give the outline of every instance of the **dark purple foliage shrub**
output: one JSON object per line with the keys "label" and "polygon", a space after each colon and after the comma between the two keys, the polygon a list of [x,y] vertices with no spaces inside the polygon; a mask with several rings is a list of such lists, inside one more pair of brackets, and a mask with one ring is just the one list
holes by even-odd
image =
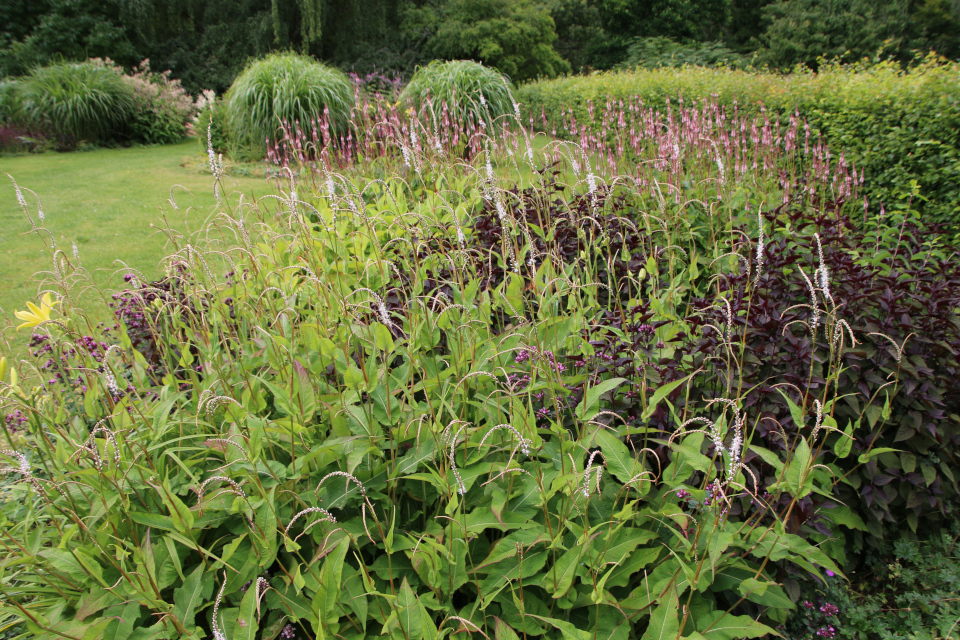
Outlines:
{"label": "dark purple foliage shrub", "polygon": [[[793,400],[813,416],[813,399],[825,397],[824,359],[835,336],[824,334],[822,322],[815,338],[801,321],[811,320],[810,291],[798,269],[812,277],[821,260],[814,233],[819,234],[833,301],[859,343],[843,354],[841,376],[828,395],[841,397],[831,412],[841,430],[850,425],[854,433],[853,456],[835,460],[831,446],[822,450],[819,463],[836,462],[847,477],[838,485],[839,499],[858,510],[873,535],[880,535],[882,523],[916,525],[919,519],[942,509],[958,495],[955,476],[960,448],[960,324],[956,311],[960,302],[960,263],[953,248],[937,243],[939,229],[908,219],[888,232],[872,233],[843,216],[830,214],[811,218],[805,211],[782,208],[763,214],[772,229],[764,249],[764,270],[755,287],[746,273],[726,275],[724,286],[731,302],[734,340],[745,344],[740,367],[711,367],[712,358],[722,356],[725,313],[711,296],[690,300],[697,311],[689,320],[703,331],[692,352],[700,355],[709,372],[699,377],[695,397],[723,394],[725,389],[744,394],[744,408],[760,418],[755,427],[765,447],[777,451],[789,446],[774,426],[779,422],[789,439],[797,431],[785,399],[770,385],[785,382],[794,385]],[[794,510],[792,528],[798,528],[824,500],[816,498],[810,509]],[[857,453],[879,448],[898,449],[859,463]],[[763,476],[763,464],[754,469]]]}

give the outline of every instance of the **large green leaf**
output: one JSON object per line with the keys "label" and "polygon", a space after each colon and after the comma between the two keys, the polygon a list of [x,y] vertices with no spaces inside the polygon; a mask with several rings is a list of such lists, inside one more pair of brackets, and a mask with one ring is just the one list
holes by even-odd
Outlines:
{"label": "large green leaf", "polygon": [[572,585],[581,558],[585,550],[583,545],[575,545],[570,549],[565,551],[549,569],[544,577],[544,586],[549,594],[555,599],[563,597],[569,590]]}
{"label": "large green leaf", "polygon": [[708,640],[735,640],[766,637],[770,635],[779,635],[775,630],[745,615],[735,616],[719,610],[695,622],[700,633]]}
{"label": "large green leaf", "polygon": [[813,490],[813,474],[811,469],[812,455],[810,448],[805,439],[800,438],[796,447],[785,474],[785,482],[792,495],[798,499],[804,497]]}
{"label": "large green leaf", "polygon": [[605,460],[607,469],[616,479],[625,484],[634,479],[636,475],[642,471],[642,467],[623,442],[606,430],[602,429],[595,435],[594,440],[601,449]]}
{"label": "large green leaf", "polygon": [[661,401],[669,396],[673,391],[696,375],[699,370],[692,373],[684,378],[658,387],[649,401],[647,407],[642,416],[642,420],[647,420],[652,416],[658,405]]}
{"label": "large green leaf", "polygon": [[622,378],[612,378],[604,381],[586,390],[584,397],[578,406],[576,412],[578,418],[584,421],[592,419],[600,411],[599,404],[600,396],[612,390],[628,380]]}
{"label": "large green leaf", "polygon": [[190,573],[183,585],[174,591],[174,601],[173,614],[185,628],[192,626],[197,608],[211,597],[214,586],[213,571],[205,573],[205,566],[201,563]]}
{"label": "large green leaf", "polygon": [[678,637],[680,631],[679,608],[679,599],[675,585],[670,584],[651,615],[649,624],[641,640],[673,640]]}

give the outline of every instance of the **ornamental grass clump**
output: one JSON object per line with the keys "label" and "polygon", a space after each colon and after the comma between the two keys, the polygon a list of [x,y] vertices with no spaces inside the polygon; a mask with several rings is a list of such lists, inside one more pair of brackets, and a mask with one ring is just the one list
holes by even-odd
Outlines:
{"label": "ornamental grass clump", "polygon": [[22,116],[35,126],[47,128],[55,135],[60,148],[69,149],[84,141],[96,143],[118,138],[134,109],[134,91],[117,69],[94,62],[56,64],[36,69],[20,81],[19,99]]}
{"label": "ornamental grass clump", "polygon": [[418,69],[401,94],[401,101],[408,103],[418,109],[428,104],[432,116],[439,119],[446,110],[455,122],[473,125],[482,122],[488,126],[503,116],[514,113],[514,103],[511,93],[512,85],[507,77],[496,70],[476,62],[465,60],[442,61],[436,60]]}
{"label": "ornamental grass clump", "polygon": [[223,99],[233,144],[232,154],[238,159],[259,160],[265,158],[267,145],[278,138],[278,133],[283,125],[308,127],[325,115],[335,137],[347,132],[350,113],[354,103],[354,84],[344,73],[310,58],[292,53],[278,53],[250,63],[236,79]]}

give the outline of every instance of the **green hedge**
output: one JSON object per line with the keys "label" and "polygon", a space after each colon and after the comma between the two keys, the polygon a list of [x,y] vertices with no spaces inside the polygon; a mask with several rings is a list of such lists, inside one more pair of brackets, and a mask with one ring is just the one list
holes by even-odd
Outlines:
{"label": "green hedge", "polygon": [[734,105],[758,113],[762,104],[771,112],[781,112],[784,122],[795,109],[808,121],[814,134],[821,132],[838,156],[840,150],[866,172],[867,194],[871,202],[890,204],[911,191],[910,182],[915,180],[926,203],[920,208],[929,219],[960,224],[960,65],[929,58],[906,73],[890,62],[871,65],[824,65],[819,73],[803,72],[783,75],[760,71],[687,67],[604,73],[534,82],[520,87],[516,97],[538,116],[542,109],[549,119],[559,121],[562,112],[573,109],[579,123],[589,123],[588,101],[597,107],[596,119],[609,98],[625,101],[639,96],[647,107],[665,109],[669,100],[712,98],[730,110]]}

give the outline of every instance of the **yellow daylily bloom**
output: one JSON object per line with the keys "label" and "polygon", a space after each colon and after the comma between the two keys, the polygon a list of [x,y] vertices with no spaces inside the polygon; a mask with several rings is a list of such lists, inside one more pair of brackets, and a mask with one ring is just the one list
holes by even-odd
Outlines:
{"label": "yellow daylily bloom", "polygon": [[60,304],[60,301],[53,301],[50,292],[44,294],[39,307],[31,302],[27,302],[28,311],[16,311],[14,315],[18,318],[25,321],[16,328],[19,330],[28,327],[34,327],[49,320],[54,306]]}

